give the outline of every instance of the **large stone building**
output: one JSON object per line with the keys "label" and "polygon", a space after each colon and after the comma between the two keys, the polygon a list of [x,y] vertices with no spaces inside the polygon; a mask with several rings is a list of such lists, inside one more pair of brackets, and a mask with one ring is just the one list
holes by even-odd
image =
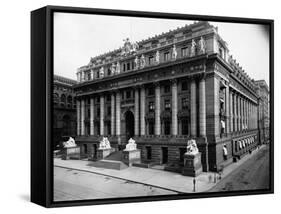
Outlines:
{"label": "large stone building", "polygon": [[77,83],[76,81],[71,79],[56,75],[54,75],[53,92],[53,143],[54,147],[58,146],[63,137],[76,136],[76,100],[73,88],[73,85]]}
{"label": "large stone building", "polygon": [[256,90],[259,97],[258,118],[259,137],[261,143],[268,143],[270,139],[269,138],[270,135],[269,130],[269,124],[270,126],[269,117],[269,88],[265,80],[259,80],[255,81],[256,86]]}
{"label": "large stone building", "polygon": [[[77,134],[76,141],[81,147],[81,152],[86,156],[95,156],[99,141],[103,135],[108,137],[112,146],[121,150],[131,136],[135,139],[138,147],[141,151],[141,158],[143,162],[151,162],[162,165],[180,167],[182,165],[188,139],[195,139],[202,156],[203,171],[216,170],[222,165],[226,165],[255,147],[257,143],[258,129],[257,119],[258,113],[258,96],[255,90],[255,84],[229,53],[227,44],[218,33],[218,29],[206,22],[195,22],[195,23],[143,40],[137,43],[132,43],[127,39],[122,48],[92,58],[88,64],[79,68],[77,74],[78,84],[74,86],[77,94]],[[223,148],[224,144],[228,150],[227,158],[223,159]]]}

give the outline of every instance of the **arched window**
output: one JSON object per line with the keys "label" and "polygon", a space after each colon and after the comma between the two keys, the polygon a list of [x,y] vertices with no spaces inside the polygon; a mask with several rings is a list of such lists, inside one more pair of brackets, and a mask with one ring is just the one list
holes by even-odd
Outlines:
{"label": "arched window", "polygon": [[72,98],[73,97],[69,96],[67,98],[67,105],[70,109],[72,105]]}
{"label": "arched window", "polygon": [[53,96],[53,102],[56,107],[59,103],[59,95],[56,93],[54,93]]}
{"label": "arched window", "polygon": [[61,100],[61,106],[63,106],[63,108],[66,104],[66,97],[63,93],[61,96],[60,102]]}

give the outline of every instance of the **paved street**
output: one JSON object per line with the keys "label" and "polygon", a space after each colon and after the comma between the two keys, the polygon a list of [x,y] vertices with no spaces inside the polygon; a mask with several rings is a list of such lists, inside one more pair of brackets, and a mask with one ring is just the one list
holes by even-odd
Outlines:
{"label": "paved street", "polygon": [[[193,178],[176,173],[168,172],[163,170],[147,169],[136,167],[131,167],[121,170],[117,170],[92,167],[91,161],[73,160],[63,160],[56,158],[54,160],[54,201],[70,200],[124,197],[155,195],[161,195],[185,193],[193,193]],[[263,189],[269,187],[269,150],[268,146],[264,146],[260,149],[254,150],[252,154],[248,154],[239,161],[225,168],[221,179],[218,183],[214,183],[214,173],[201,173],[196,179],[196,192],[205,192],[210,191],[214,192],[221,191],[241,190],[254,189]]]}
{"label": "paved street", "polygon": [[169,191],[164,189],[152,187],[148,185],[139,184],[124,180],[101,175],[92,173],[58,167],[54,167],[54,201],[77,200],[90,199],[105,198],[122,197],[145,196],[157,195],[178,194],[174,191]]}
{"label": "paved street", "polygon": [[261,189],[265,189],[269,188],[269,147],[267,146],[262,148],[261,148],[259,152],[248,160],[248,161],[241,165],[232,172],[222,180],[213,188],[210,191],[214,192],[223,191],[249,190]]}

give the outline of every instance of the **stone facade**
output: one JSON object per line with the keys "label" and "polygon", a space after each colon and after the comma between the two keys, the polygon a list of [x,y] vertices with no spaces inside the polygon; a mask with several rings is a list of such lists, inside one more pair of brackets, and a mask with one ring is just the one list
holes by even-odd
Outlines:
{"label": "stone facade", "polygon": [[78,111],[76,111],[76,100],[73,88],[72,87],[76,82],[76,81],[58,75],[54,75],[53,90],[53,145],[55,149],[60,143],[62,141],[68,140],[69,136],[75,137],[77,133],[76,128],[76,122],[77,120],[76,115]]}
{"label": "stone facade", "polygon": [[[227,44],[219,35],[216,28],[206,22],[196,22],[196,23],[141,41],[136,45],[126,40],[124,47],[91,59],[88,65],[80,67],[77,72],[78,84],[74,86],[77,97],[77,136],[76,141],[80,144],[82,152],[92,155],[95,146],[103,136],[107,136],[112,146],[117,149],[123,149],[129,138],[133,137],[141,151],[141,161],[159,164],[182,166],[188,138],[195,139],[200,152],[203,171],[216,170],[222,165],[229,164],[235,158],[240,156],[257,145],[258,125],[258,96],[255,89],[255,83],[229,54]],[[254,139],[253,144],[247,144],[241,149],[237,148],[237,143],[248,138]],[[227,160],[223,160],[223,145],[226,145],[228,152]]]}

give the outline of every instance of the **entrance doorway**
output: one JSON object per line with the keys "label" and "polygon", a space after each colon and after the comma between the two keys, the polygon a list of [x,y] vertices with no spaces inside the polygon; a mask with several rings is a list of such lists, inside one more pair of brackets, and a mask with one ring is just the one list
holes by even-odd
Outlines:
{"label": "entrance doorway", "polygon": [[125,127],[126,127],[125,131],[127,140],[128,140],[132,137],[134,136],[134,116],[132,112],[131,111],[127,111],[125,114]]}
{"label": "entrance doorway", "polygon": [[97,156],[97,144],[93,144],[93,158],[95,159]]}
{"label": "entrance doorway", "polygon": [[163,147],[161,148],[162,152],[162,164],[166,164],[168,161],[168,147]]}

